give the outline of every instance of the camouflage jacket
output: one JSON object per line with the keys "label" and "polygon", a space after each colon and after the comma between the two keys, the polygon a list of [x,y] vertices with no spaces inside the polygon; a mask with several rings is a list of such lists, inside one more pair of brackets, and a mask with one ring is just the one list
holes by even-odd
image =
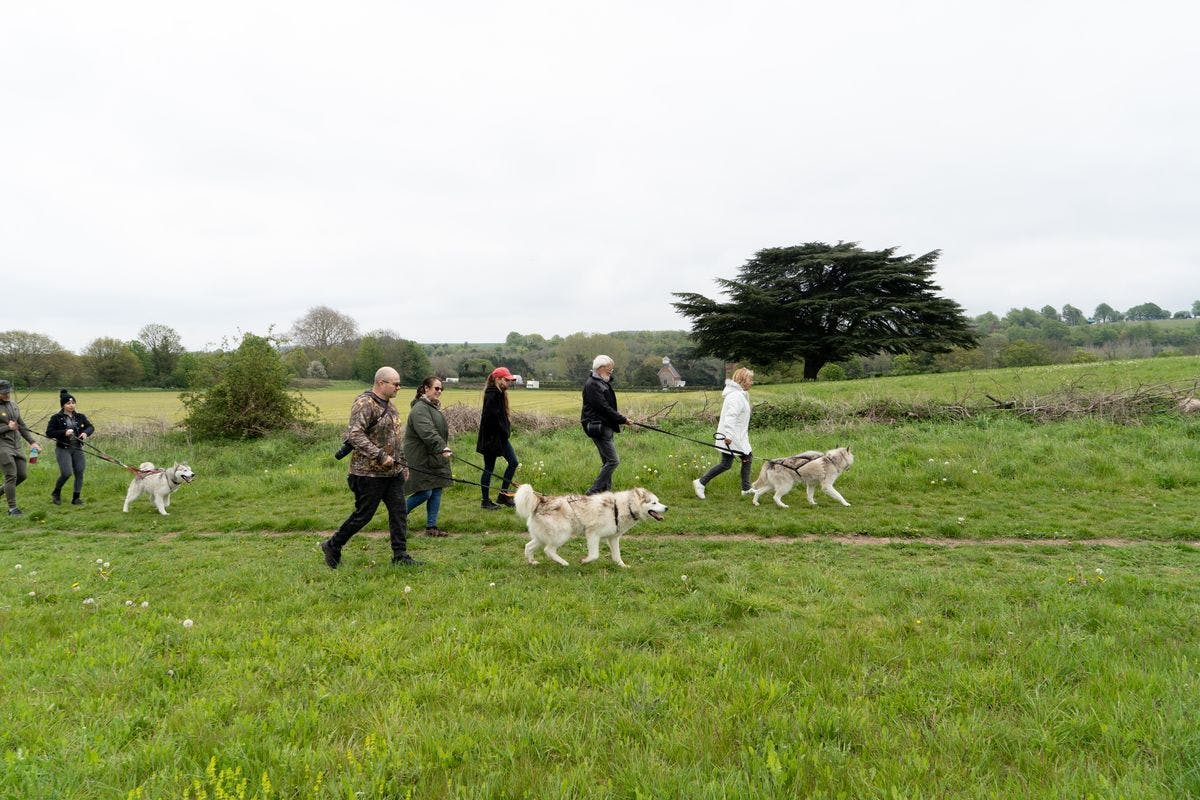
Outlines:
{"label": "camouflage jacket", "polygon": [[[349,422],[345,437],[354,447],[349,468],[350,475],[374,477],[390,477],[400,474],[402,469],[407,466],[401,449],[402,433],[398,411],[392,404],[367,391],[357,397],[351,409]],[[393,464],[385,469],[381,463],[385,455],[392,456]]]}
{"label": "camouflage jacket", "polygon": [[[15,401],[11,400],[5,401],[0,401],[0,447],[12,454],[20,455],[22,452],[19,439],[23,438],[31,444],[37,442],[21,418],[19,409]],[[18,430],[13,430],[8,427],[9,420],[15,420],[18,424]]]}

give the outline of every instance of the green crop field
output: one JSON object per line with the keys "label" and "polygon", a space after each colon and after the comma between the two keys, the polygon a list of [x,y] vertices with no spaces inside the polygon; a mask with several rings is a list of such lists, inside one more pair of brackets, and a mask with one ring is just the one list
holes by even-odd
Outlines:
{"label": "green crop field", "polygon": [[[325,568],[316,546],[351,508],[344,463],[331,459],[354,386],[306,393],[326,420],[309,436],[209,444],[168,429],[181,412],[174,393],[79,391],[80,408],[95,419],[99,446],[126,462],[187,460],[198,474],[162,518],[145,499],[121,513],[128,472],[91,458],[81,507],[49,505],[55,463],[48,453],[18,490],[26,517],[0,520],[0,797],[27,798],[579,798],[929,798],[1200,798],[1198,571],[1200,567],[1200,421],[1162,404],[1122,415],[1037,416],[984,408],[992,397],[1048,404],[1060,393],[1186,392],[1200,376],[1200,358],[1166,359],[755,388],[751,434],[757,458],[849,443],[858,460],[837,483],[850,508],[794,490],[785,509],[740,498],[734,473],[717,477],[701,502],[689,485],[715,458],[712,449],[654,431],[622,432],[616,485],[651,487],[670,507],[663,522],[644,521],[622,545],[627,571],[606,560],[581,567],[582,541],[561,550],[572,566],[523,563],[523,524],[510,511],[480,511],[478,488],[459,484],[445,493],[440,524],[452,538],[411,537],[418,568],[389,567],[383,513],[348,547],[340,570]],[[551,493],[581,491],[598,468],[595,449],[574,425],[513,431],[522,480]],[[675,435],[707,440],[720,394],[618,392],[623,408],[646,415],[677,402],[662,424]],[[577,392],[513,392],[513,408],[576,419]],[[473,432],[454,439],[456,476],[477,480]],[[904,414],[923,402],[981,408],[965,418]],[[19,399],[32,420],[54,399],[38,394]],[[447,401],[479,407],[478,391],[453,390]],[[874,404],[895,413],[863,415]]]}

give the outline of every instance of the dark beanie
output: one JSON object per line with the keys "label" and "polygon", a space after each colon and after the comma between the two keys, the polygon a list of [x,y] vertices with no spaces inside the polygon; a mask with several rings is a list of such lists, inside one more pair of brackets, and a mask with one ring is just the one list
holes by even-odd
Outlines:
{"label": "dark beanie", "polygon": [[71,401],[75,401],[74,396],[69,393],[67,389],[63,388],[60,391],[60,407],[65,406],[67,402]]}

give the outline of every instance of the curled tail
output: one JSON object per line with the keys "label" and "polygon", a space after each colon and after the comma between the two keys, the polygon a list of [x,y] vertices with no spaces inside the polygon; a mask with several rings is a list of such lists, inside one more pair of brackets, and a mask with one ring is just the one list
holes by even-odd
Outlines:
{"label": "curled tail", "polygon": [[514,500],[516,514],[523,520],[527,520],[531,517],[539,502],[539,497],[530,484],[521,484],[515,493]]}
{"label": "curled tail", "polygon": [[752,485],[755,488],[766,488],[768,484],[766,477],[767,472],[771,467],[771,463],[768,461],[763,461],[757,478]]}

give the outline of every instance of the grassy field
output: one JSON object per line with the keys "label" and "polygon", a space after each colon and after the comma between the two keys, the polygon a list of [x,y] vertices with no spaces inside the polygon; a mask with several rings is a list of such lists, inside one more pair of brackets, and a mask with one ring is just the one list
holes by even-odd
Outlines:
{"label": "grassy field", "polygon": [[[1176,357],[893,377],[865,380],[755,386],[751,396],[755,403],[779,401],[799,396],[833,404],[852,405],[897,398],[910,402],[956,402],[987,403],[985,394],[1006,398],[1044,394],[1070,386],[1085,391],[1101,391],[1113,388],[1166,383],[1196,386],[1200,378],[1200,357]],[[154,390],[78,390],[79,408],[96,422],[158,430],[182,419],[183,411],[178,392]],[[621,407],[639,416],[659,411],[671,403],[678,403],[672,415],[684,415],[705,408],[719,412],[721,397],[719,389],[672,392],[650,391],[633,392],[618,388]],[[513,390],[510,395],[514,410],[578,418],[581,397],[578,390]],[[316,406],[321,421],[343,425],[353,398],[367,387],[341,381],[333,388],[303,391],[303,396]],[[24,416],[32,423],[45,420],[59,410],[56,390],[18,394]],[[481,391],[448,385],[443,402],[481,407]],[[406,411],[413,390],[401,388],[400,407]]]}
{"label": "grassy field", "polygon": [[[664,523],[644,522],[621,548],[630,567],[524,565],[522,526],[511,512],[482,512],[471,485],[448,490],[440,523],[451,539],[412,538],[412,551],[427,564],[411,571],[388,567],[383,514],[347,549],[341,570],[324,568],[315,545],[350,512],[344,463],[332,460],[340,425],[330,421],[307,443],[283,435],[258,442],[200,445],[148,423],[169,395],[78,393],[101,431],[96,443],[127,462],[189,460],[199,479],[178,493],[166,518],[142,499],[128,515],[120,512],[128,472],[91,459],[83,507],[49,505],[54,460],[36,464],[19,492],[28,516],[0,522],[0,798],[821,797],[833,798],[1200,797],[1197,601],[1200,421],[1165,412],[1120,425],[1096,419],[1036,424],[994,412],[965,421],[886,423],[850,416],[797,426],[751,426],[757,457],[850,443],[859,460],[837,485],[853,506],[789,495],[790,508],[751,507],[729,473],[710,483],[706,502],[694,498],[689,483],[713,461],[711,450],[651,431],[621,433],[618,486],[647,485],[671,506]],[[1197,358],[755,389],[755,399],[784,403],[798,395],[852,407],[864,397],[952,402],[980,389],[1004,398],[1071,384],[1103,389],[1196,380]],[[546,492],[581,491],[598,468],[594,447],[572,425],[553,432],[515,431],[521,479]],[[574,416],[576,393],[513,393],[516,407]],[[705,440],[711,426],[689,419],[704,403],[690,392],[671,415],[671,431]],[[344,412],[354,388],[313,393],[319,405]],[[125,429],[109,412],[145,401]],[[627,405],[662,408],[664,395],[629,396]],[[459,454],[478,462],[469,433],[452,443]],[[572,541],[562,554],[577,563],[584,544]],[[460,461],[455,475],[473,481],[479,472]]]}

